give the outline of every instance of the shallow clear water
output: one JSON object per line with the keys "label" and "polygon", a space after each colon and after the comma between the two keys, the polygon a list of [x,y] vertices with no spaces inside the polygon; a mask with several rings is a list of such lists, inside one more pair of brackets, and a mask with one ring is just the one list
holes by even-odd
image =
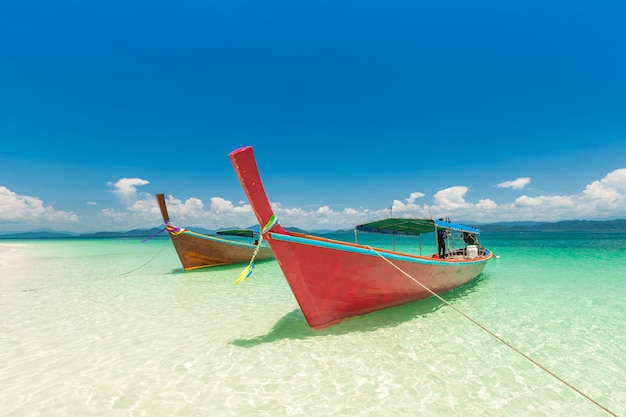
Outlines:
{"label": "shallow clear water", "polygon": [[[444,296],[453,308],[433,298],[355,318],[322,331],[309,329],[275,261],[259,262],[249,280],[235,287],[234,282],[245,265],[184,272],[169,240],[98,239],[0,240],[0,416],[415,416],[589,416],[626,415],[626,236],[618,234],[535,233],[483,235],[482,243],[498,255],[475,281]],[[396,249],[409,249],[416,242],[399,240]]]}

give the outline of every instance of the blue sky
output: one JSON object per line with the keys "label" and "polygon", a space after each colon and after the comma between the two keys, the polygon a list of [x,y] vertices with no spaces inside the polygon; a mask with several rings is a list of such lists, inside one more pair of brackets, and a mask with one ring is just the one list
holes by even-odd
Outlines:
{"label": "blue sky", "polygon": [[172,222],[180,226],[213,228],[252,225],[255,221],[228,158],[229,151],[252,144],[267,191],[282,224],[311,230],[348,228],[362,222],[389,216],[390,206],[394,216],[448,216],[453,220],[480,223],[521,220],[626,219],[626,6],[620,1],[579,2],[351,1],[283,2],[220,1],[38,2],[25,0],[0,6],[0,30],[0,232],[46,228],[80,232],[160,226],[154,194],[167,194]]}

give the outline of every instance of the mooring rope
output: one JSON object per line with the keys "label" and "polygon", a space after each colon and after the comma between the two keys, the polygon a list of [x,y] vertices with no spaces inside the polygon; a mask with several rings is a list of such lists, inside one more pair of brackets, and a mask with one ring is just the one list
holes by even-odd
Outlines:
{"label": "mooring rope", "polygon": [[538,367],[559,381],[609,414],[615,417],[619,417],[616,413],[592,398],[588,395],[559,376],[535,360],[524,353],[507,341],[487,328],[483,325],[450,303],[419,281],[394,264],[371,246],[366,246],[408,278],[412,280],[438,299],[476,325],[483,330]]}
{"label": "mooring rope", "polygon": [[140,266],[132,270],[122,274],[119,275],[121,276],[126,276],[140,269],[149,263],[159,255],[165,248],[169,243],[169,238],[168,240],[157,253],[150,258],[150,259]]}

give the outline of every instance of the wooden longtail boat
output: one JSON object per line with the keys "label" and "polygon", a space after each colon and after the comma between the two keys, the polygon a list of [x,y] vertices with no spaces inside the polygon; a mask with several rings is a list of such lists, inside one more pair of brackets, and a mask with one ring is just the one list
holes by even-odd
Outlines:
{"label": "wooden longtail boat", "polygon": [[245,240],[227,239],[195,232],[171,225],[164,195],[157,193],[156,198],[164,221],[165,227],[174,246],[184,270],[189,270],[224,265],[250,262],[256,250],[256,260],[265,260],[274,258],[271,248],[265,244],[258,245],[253,242],[254,232],[248,229],[241,229],[216,232],[218,234],[236,236],[246,236],[251,239]]}
{"label": "wooden longtail boat", "polygon": [[[244,147],[230,152],[229,157],[261,227],[262,238],[268,242],[309,326],[316,329],[328,327],[348,318],[433,296],[460,286],[478,276],[492,257],[492,253],[476,244],[457,249],[448,250],[446,256],[421,256],[319,237],[285,230],[277,220],[270,205],[263,186],[252,147]],[[357,226],[358,230],[405,234],[415,234],[439,229],[464,231],[470,243],[477,243],[478,229],[433,219],[393,219]]]}

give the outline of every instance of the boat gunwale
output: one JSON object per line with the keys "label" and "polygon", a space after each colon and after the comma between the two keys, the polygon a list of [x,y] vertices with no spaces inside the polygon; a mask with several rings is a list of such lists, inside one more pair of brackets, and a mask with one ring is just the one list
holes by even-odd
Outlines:
{"label": "boat gunwale", "polygon": [[405,252],[401,252],[354,243],[341,241],[317,236],[290,232],[282,233],[269,232],[270,238],[275,240],[320,247],[347,252],[351,252],[363,255],[374,256],[379,256],[379,254],[385,254],[384,258],[414,263],[421,263],[442,266],[454,266],[460,264],[467,265],[483,263],[491,259],[492,255],[491,251],[484,249],[487,254],[470,259],[457,259],[447,258],[443,259],[411,254]]}
{"label": "boat gunwale", "polygon": [[[179,233],[170,233],[170,235],[179,236],[183,234],[207,240],[217,241],[217,242],[230,244],[230,245],[250,247],[254,247],[258,246],[252,243],[251,243],[222,238],[197,232],[190,230],[186,229]],[[261,248],[270,248],[266,245],[261,245]]]}

